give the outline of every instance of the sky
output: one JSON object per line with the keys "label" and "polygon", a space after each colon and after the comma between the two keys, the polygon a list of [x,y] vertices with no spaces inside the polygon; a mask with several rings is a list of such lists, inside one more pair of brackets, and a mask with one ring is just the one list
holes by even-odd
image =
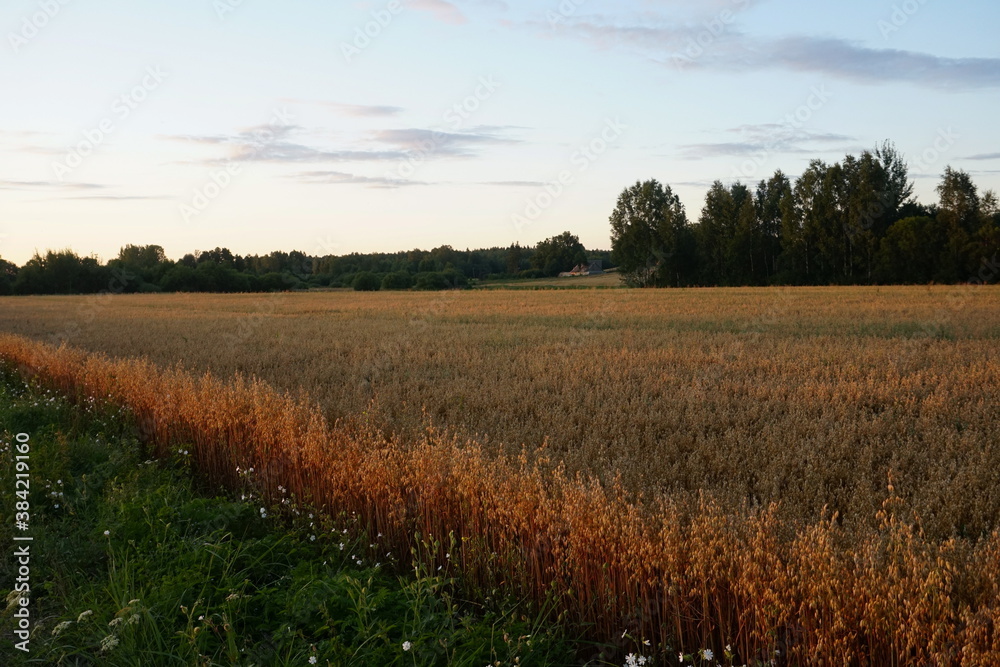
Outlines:
{"label": "sky", "polygon": [[115,0],[7,0],[0,12],[0,255],[21,265],[37,251],[68,248],[107,261],[125,244],[160,244],[171,258],[224,245],[240,255],[297,249],[311,255],[427,249],[447,244],[458,249],[531,244],[569,230],[589,248],[610,248],[609,216],[622,189],[654,177],[677,192],[694,223],[711,181],[755,183],[780,169],[794,178],[814,159],[834,162],[890,139],[909,162],[918,200],[931,204],[945,165],[967,170],[981,190],[1000,189],[1000,40],[1000,4],[992,0],[796,0],[392,0],[320,2],[316,0],[181,0],[148,4]]}

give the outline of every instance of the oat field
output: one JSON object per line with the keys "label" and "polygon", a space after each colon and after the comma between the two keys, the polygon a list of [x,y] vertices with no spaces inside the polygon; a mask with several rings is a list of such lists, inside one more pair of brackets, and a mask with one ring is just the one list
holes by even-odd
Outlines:
{"label": "oat field", "polygon": [[[536,597],[554,596],[568,616],[604,638],[628,632],[650,639],[661,652],[731,645],[735,664],[774,660],[796,664],[991,664],[1000,661],[1000,293],[997,287],[785,288],[781,289],[489,291],[431,293],[328,293],[254,296],[156,295],[0,299],[0,333],[0,355],[70,394],[101,397],[130,406],[154,443],[194,441],[199,465],[219,483],[236,484],[235,466],[255,462],[264,476],[332,508],[351,508],[405,551],[415,531],[460,545],[461,568],[473,586],[510,586]],[[25,340],[70,346],[61,351]]]}

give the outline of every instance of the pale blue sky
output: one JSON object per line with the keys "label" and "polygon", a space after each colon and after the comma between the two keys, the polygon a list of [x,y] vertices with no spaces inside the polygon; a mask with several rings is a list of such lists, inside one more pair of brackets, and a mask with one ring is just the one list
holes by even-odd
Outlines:
{"label": "pale blue sky", "polygon": [[[144,4],[114,0],[10,0],[0,13],[0,256],[23,264],[35,250],[67,247],[108,260],[124,244],[160,243],[171,257],[221,245],[243,254],[296,249],[315,254],[401,250],[450,244],[459,248],[531,243],[570,229],[589,247],[610,247],[608,217],[621,190],[635,181],[654,177],[675,187],[694,221],[711,180],[756,182],[779,168],[794,176],[814,157],[833,161],[891,138],[909,160],[920,200],[931,203],[938,177],[947,163],[970,171],[981,189],[1000,188],[1000,132],[994,120],[1000,99],[1000,4],[983,1],[632,0],[628,1],[382,0],[346,3],[203,0]],[[373,37],[357,41],[366,24]]]}

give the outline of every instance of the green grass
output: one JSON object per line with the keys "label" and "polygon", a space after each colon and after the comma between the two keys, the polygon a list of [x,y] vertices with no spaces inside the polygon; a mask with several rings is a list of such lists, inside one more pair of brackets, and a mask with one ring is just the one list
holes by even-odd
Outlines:
{"label": "green grass", "polygon": [[[0,590],[8,601],[0,604],[0,665],[16,665],[540,665],[580,664],[581,642],[571,642],[557,621],[497,592],[481,604],[463,600],[458,572],[427,572],[416,548],[402,564],[379,547],[379,539],[359,532],[350,516],[323,517],[291,498],[272,508],[255,503],[253,473],[246,472],[247,488],[240,498],[208,497],[197,492],[182,448],[168,462],[150,459],[126,413],[72,405],[55,395],[26,385],[12,373],[0,370],[0,505],[4,519],[0,528]],[[16,433],[30,434],[31,598],[32,633],[29,654],[14,649],[18,594],[12,594],[15,544],[12,510],[15,506],[12,444]],[[597,655],[603,647],[587,647]]]}
{"label": "green grass", "polygon": [[480,280],[474,289],[482,289],[525,290],[548,289],[611,289],[626,288],[618,272],[609,272],[603,274],[591,276],[579,276],[525,279]]}

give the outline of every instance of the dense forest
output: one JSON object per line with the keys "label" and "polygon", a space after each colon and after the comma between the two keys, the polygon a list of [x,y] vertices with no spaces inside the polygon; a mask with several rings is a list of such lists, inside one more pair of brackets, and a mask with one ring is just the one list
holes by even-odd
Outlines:
{"label": "dense forest", "polygon": [[1000,275],[1000,211],[993,191],[980,192],[968,173],[947,166],[937,187],[938,202],[927,206],[915,200],[905,160],[888,141],[872,150],[831,165],[815,159],[794,182],[780,170],[753,187],[737,182],[727,186],[717,180],[708,191],[698,220],[692,223],[671,187],[650,179],[623,190],[610,219],[612,251],[588,250],[568,231],[530,247],[514,246],[462,251],[446,245],[434,249],[384,253],[312,256],[298,251],[242,256],[224,248],[190,253],[175,261],[167,258],[161,245],[126,246],[107,263],[66,250],[37,254],[21,267],[0,258],[0,294],[38,294],[166,292],[250,292],[342,287],[360,290],[435,290],[463,288],[482,280],[536,278],[555,275],[589,259],[602,259],[606,268],[617,266],[630,286],[693,286],[966,283],[995,281]]}
{"label": "dense forest", "polygon": [[431,250],[315,257],[298,251],[242,256],[225,248],[189,253],[176,262],[167,258],[161,245],[123,246],[117,257],[104,263],[93,257],[81,257],[70,249],[37,254],[21,267],[0,258],[0,294],[46,294],[166,292],[253,292],[298,290],[323,287],[352,287],[357,290],[437,290],[463,288],[481,279],[536,278],[554,275],[588,259],[603,259],[606,267],[611,265],[610,251],[587,251],[576,236],[566,232],[528,248],[515,244],[509,247],[461,251],[445,245]]}
{"label": "dense forest", "polygon": [[947,166],[936,189],[940,201],[928,206],[915,201],[906,163],[891,143],[887,142],[859,156],[849,155],[833,165],[815,159],[794,182],[780,170],[754,187],[737,182],[727,187],[717,180],[708,191],[698,222],[691,224],[681,202],[669,187],[654,180],[638,183],[622,192],[611,218],[613,252],[627,282],[633,286],[894,284],[993,282],[1000,274],[1000,215],[994,191],[980,192],[968,173]]}

